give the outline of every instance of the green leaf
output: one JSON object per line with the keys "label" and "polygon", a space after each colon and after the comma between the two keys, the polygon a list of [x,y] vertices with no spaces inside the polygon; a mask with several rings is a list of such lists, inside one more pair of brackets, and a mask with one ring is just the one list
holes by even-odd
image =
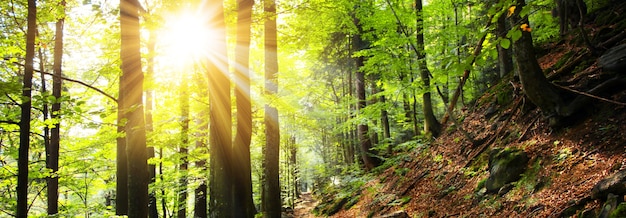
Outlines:
{"label": "green leaf", "polygon": [[500,40],[500,46],[505,49],[508,49],[510,47],[511,41],[509,39],[505,38],[504,38]]}
{"label": "green leaf", "polygon": [[530,7],[523,7],[520,13],[520,17],[524,17],[528,15],[530,12]]}
{"label": "green leaf", "polygon": [[522,33],[521,29],[517,29],[517,28],[511,32],[511,38],[513,41],[517,41],[518,39],[522,37]]}

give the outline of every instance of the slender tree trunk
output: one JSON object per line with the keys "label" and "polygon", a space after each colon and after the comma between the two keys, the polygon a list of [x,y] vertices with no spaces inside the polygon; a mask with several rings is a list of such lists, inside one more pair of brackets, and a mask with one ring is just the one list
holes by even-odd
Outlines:
{"label": "slender tree trunk", "polygon": [[32,94],[32,80],[34,69],[35,45],[35,38],[37,30],[37,15],[36,0],[28,0],[27,30],[26,39],[26,51],[23,80],[22,97],[20,123],[20,145],[18,151],[18,172],[17,195],[17,202],[16,217],[27,217],[28,211],[28,174],[30,138],[30,130],[31,110],[32,104],[31,100]]}
{"label": "slender tree trunk", "polygon": [[[265,199],[262,200],[265,206],[264,217],[280,217],[282,207],[279,173],[280,141],[279,117],[277,109],[269,104],[265,104],[265,111],[264,121],[265,125],[266,145],[264,156],[265,167],[264,169],[266,178],[265,189]],[[265,21],[265,37],[264,41],[265,47],[265,94],[273,100],[278,91],[278,81],[277,77],[278,71],[277,43],[276,6],[274,0],[264,0],[264,11],[267,18]]]}
{"label": "slender tree trunk", "polygon": [[300,195],[299,182],[299,176],[298,171],[299,173],[297,162],[297,152],[296,137],[292,135],[290,138],[290,146],[291,144],[290,151],[290,164],[292,167],[291,173],[292,175],[292,183],[293,193],[292,195],[296,198]]}
{"label": "slender tree trunk", "polygon": [[210,217],[231,217],[232,213],[235,209],[232,205],[232,187],[233,181],[230,161],[232,154],[232,123],[230,85],[230,81],[228,73],[228,68],[226,42],[226,27],[224,19],[224,15],[223,2],[218,0],[211,0],[206,5],[206,13],[210,16],[209,23],[209,28],[215,30],[211,43],[212,48],[208,63],[209,88],[210,132],[210,150],[211,154],[210,163],[210,189],[209,193],[210,197],[209,207],[210,211]]}
{"label": "slender tree trunk", "polygon": [[425,91],[422,96],[423,100],[424,119],[424,131],[431,134],[435,137],[439,136],[441,132],[441,125],[435,116],[434,113],[431,97],[430,72],[427,67],[425,50],[424,47],[424,28],[422,14],[422,4],[421,0],[415,0],[415,6],[417,17],[417,24],[416,28],[418,32],[416,35],[417,41],[417,51],[418,49],[417,57],[418,65],[420,69],[420,76],[423,82]]}
{"label": "slender tree trunk", "polygon": [[121,57],[121,67],[123,76],[120,82],[123,86],[124,112],[127,120],[126,129],[126,151],[128,159],[128,216],[132,218],[137,217],[147,217],[149,200],[148,197],[148,184],[150,180],[147,161],[148,157],[147,153],[146,140],[145,123],[143,101],[143,84],[144,76],[142,72],[140,49],[140,29],[138,13],[139,9],[135,1],[129,0],[120,0]]}
{"label": "slender tree trunk", "polygon": [[[510,49],[504,48],[498,43],[497,45],[498,55],[499,77],[503,78],[509,73],[513,70],[513,64]],[[496,30],[496,34],[498,38],[505,38],[509,28],[506,28],[506,16],[502,15],[497,21]]]}
{"label": "slender tree trunk", "polygon": [[125,93],[125,86],[120,82],[125,80],[124,75],[120,75],[119,94],[118,100],[117,123],[117,136],[116,141],[117,145],[116,152],[116,200],[116,215],[120,216],[124,215],[128,215],[128,159],[126,153],[126,138],[125,133],[126,119],[124,103],[125,101],[123,93]]}
{"label": "slender tree trunk", "polygon": [[[44,53],[43,48],[39,48],[38,51],[39,61],[40,79],[40,93],[47,93],[47,86],[45,76],[46,69],[45,64],[47,61]],[[50,157],[52,152],[50,142],[50,129],[47,124],[43,126],[42,133],[43,137],[42,137],[46,155],[46,168],[51,169],[50,165],[50,161],[52,161]],[[49,119],[49,113],[50,111],[48,103],[44,101],[42,104],[42,120],[45,121]],[[51,176],[49,176],[47,181],[50,181]],[[47,204],[55,204],[48,201]],[[50,186],[46,187],[50,189]]]}
{"label": "slender tree trunk", "polygon": [[[413,131],[415,135],[418,135],[420,133],[419,128],[419,121],[417,116],[418,106],[417,94],[415,89],[412,89],[412,103],[411,118],[413,126]],[[413,80],[413,75],[411,75],[411,83],[413,83],[414,79]]]}
{"label": "slender tree trunk", "polygon": [[[355,159],[356,154],[355,135],[356,135],[352,125],[350,125],[346,131],[347,131],[348,139],[347,144],[350,157],[350,163],[352,164],[356,162]],[[347,80],[348,88],[348,93],[349,99],[353,99],[354,82],[353,77],[353,72],[350,70],[348,70],[348,82]],[[350,103],[347,105],[348,115],[346,119],[354,119],[355,117],[355,113],[353,113],[355,110],[355,104]],[[352,50],[349,52],[352,53]]]}
{"label": "slender tree trunk", "polygon": [[[387,150],[387,154],[391,156],[393,148],[393,143],[390,142],[391,137],[390,132],[390,128],[388,112],[386,109],[382,109],[381,112],[381,123],[383,131],[383,141],[384,143],[388,143]],[[384,95],[380,97],[380,101],[384,104],[386,103],[386,98]]]}
{"label": "slender tree trunk", "polygon": [[[56,100],[52,105],[51,118],[59,121],[51,130],[50,134],[50,145],[47,162],[47,166],[52,172],[52,176],[48,178],[48,185],[47,189],[48,193],[48,207],[47,211],[49,215],[58,214],[58,176],[55,175],[58,170],[58,165],[60,142],[60,117],[61,105],[60,101],[62,88],[62,69],[63,43],[63,36],[64,18],[65,14],[63,13],[62,17],[58,19],[55,25],[55,41],[53,67],[53,82],[52,93]],[[61,7],[63,7],[63,11],[65,11],[65,1],[61,1]]]}
{"label": "slender tree trunk", "polygon": [[234,211],[234,216],[252,218],[256,213],[256,209],[252,197],[252,185],[251,170],[250,147],[252,132],[252,116],[250,94],[249,51],[251,31],[253,0],[238,0],[237,40],[235,59],[236,64],[235,69],[235,94],[237,110],[237,120],[236,133],[233,150],[235,159],[234,163],[236,168],[233,172],[236,176],[236,180],[234,184],[234,206],[242,209]]}
{"label": "slender tree trunk", "polygon": [[[357,126],[357,131],[358,139],[361,151],[361,155],[365,165],[366,169],[370,170],[378,165],[371,152],[372,143],[368,133],[369,133],[369,126],[365,123],[359,123]],[[358,70],[356,74],[356,87],[358,103],[357,106],[357,110],[362,110],[366,105],[365,82],[365,78],[363,70]],[[363,66],[363,57],[357,57],[357,69]]]}
{"label": "slender tree trunk", "polygon": [[[369,134],[369,126],[365,123],[360,122],[357,126],[357,135],[361,152],[361,157],[364,162],[364,166],[368,171],[379,165],[380,163],[379,159],[375,157],[372,148],[372,143]],[[364,57],[360,56],[355,59],[356,74],[355,72],[356,78],[357,111],[360,111],[366,107],[365,78],[365,72],[361,69],[364,65]],[[367,47],[366,42],[362,40],[361,35],[363,31],[359,20],[356,15],[352,15],[354,24],[358,27],[359,32],[353,35],[352,40],[352,50],[358,51]]]}
{"label": "slender tree trunk", "polygon": [[[147,63],[146,82],[147,80],[149,84],[153,84],[154,78],[153,79],[154,71],[154,61],[156,38],[156,32],[151,30],[148,45],[148,53],[149,55]],[[145,93],[146,95],[146,104],[145,109],[146,113],[145,117],[146,121],[146,128],[147,134],[151,134],[154,130],[153,125],[153,119],[152,115],[153,105],[153,88],[149,85],[146,89]],[[156,191],[152,189],[149,194],[149,217],[154,218],[158,217]],[[153,184],[156,182],[156,164],[149,164],[149,169],[150,183]],[[155,150],[154,145],[150,144],[147,149],[149,159],[155,157]]]}
{"label": "slender tree trunk", "polygon": [[[164,188],[161,188],[161,207],[162,213],[164,218],[167,218],[167,200],[165,196],[167,196]],[[163,164],[161,161],[159,164],[159,175],[161,182],[164,182],[164,175]],[[159,149],[159,156],[160,158],[164,158],[164,152],[162,147],[160,148]]]}
{"label": "slender tree trunk", "polygon": [[179,181],[178,198],[177,203],[178,207],[177,214],[178,217],[186,217],[187,197],[187,193],[188,177],[187,173],[188,167],[188,157],[189,135],[189,121],[190,123],[189,114],[190,116],[188,85],[189,80],[185,75],[181,80],[181,90],[179,98],[180,100],[181,114],[180,118],[181,130],[179,152],[180,157],[179,174],[180,174]]}
{"label": "slender tree trunk", "polygon": [[[375,75],[377,76],[370,76],[370,83],[369,83],[372,96],[378,94],[379,92],[375,81],[379,80],[379,76]],[[380,138],[378,132],[374,130],[375,131],[371,131],[370,136],[372,146],[376,146],[380,144]],[[370,105],[374,105],[379,102],[377,98],[371,98],[369,103]],[[378,120],[376,119],[372,119],[373,126],[378,126]]]}
{"label": "slender tree trunk", "polygon": [[[208,111],[204,110],[200,114],[196,121],[198,125],[196,147],[196,149],[200,151],[201,154],[206,154],[207,149],[208,123],[209,123],[208,116]],[[207,183],[205,179],[201,179],[200,184],[195,190],[195,198],[194,217],[207,217],[207,189]],[[200,169],[201,175],[203,175],[207,172],[206,167],[206,162],[204,159],[200,159],[195,163],[196,167]],[[207,87],[204,83],[200,86],[203,87]],[[202,79],[198,79],[198,81],[203,81]],[[203,90],[207,90],[204,88],[200,89]]]}

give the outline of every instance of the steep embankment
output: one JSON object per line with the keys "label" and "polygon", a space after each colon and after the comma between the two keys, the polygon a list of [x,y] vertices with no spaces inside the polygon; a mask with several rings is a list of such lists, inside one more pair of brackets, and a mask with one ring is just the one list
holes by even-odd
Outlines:
{"label": "steep embankment", "polygon": [[[626,106],[615,102],[626,102],[626,86],[622,85],[606,91],[600,95],[606,100],[595,100],[584,110],[572,117],[565,127],[551,128],[539,110],[523,97],[519,82],[506,81],[494,86],[470,109],[457,116],[463,118],[461,128],[454,126],[447,128],[447,133],[428,146],[419,146],[403,158],[398,158],[399,162],[359,188],[352,197],[359,199],[334,200],[342,203],[333,217],[365,217],[387,215],[397,212],[394,217],[483,217],[556,217],[593,211],[598,215],[603,201],[590,198],[591,189],[600,180],[626,168],[626,130]],[[540,60],[543,69],[554,83],[569,89],[585,91],[616,76],[623,78],[625,72],[610,72],[598,66],[598,57],[589,52],[580,37],[569,36],[567,40],[544,46],[539,50],[547,51]],[[589,16],[587,30],[593,43],[601,52],[626,42],[624,31],[626,27],[626,2],[618,1],[614,5]],[[527,168],[518,180],[493,193],[486,193],[485,184],[489,175],[489,157],[497,148],[520,149],[528,155]]]}

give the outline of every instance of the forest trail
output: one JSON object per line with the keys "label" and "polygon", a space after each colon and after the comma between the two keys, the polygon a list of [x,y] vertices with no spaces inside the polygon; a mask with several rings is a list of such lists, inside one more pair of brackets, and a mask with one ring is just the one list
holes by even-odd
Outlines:
{"label": "forest trail", "polygon": [[298,201],[297,205],[295,207],[293,217],[300,218],[312,218],[316,217],[312,212],[312,211],[317,204],[317,201],[313,198],[312,193],[308,192],[303,192],[305,193],[301,193],[300,198]]}

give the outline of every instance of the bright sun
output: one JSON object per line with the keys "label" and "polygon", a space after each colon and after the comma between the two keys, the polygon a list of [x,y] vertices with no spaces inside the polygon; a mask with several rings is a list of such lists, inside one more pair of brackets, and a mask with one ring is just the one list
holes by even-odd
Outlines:
{"label": "bright sun", "polygon": [[187,65],[192,63],[206,54],[209,49],[208,44],[211,35],[211,31],[205,24],[205,18],[190,10],[179,12],[171,16],[166,17],[166,23],[157,36],[157,46],[159,49],[159,56],[164,57],[166,62],[172,62],[173,65]]}

